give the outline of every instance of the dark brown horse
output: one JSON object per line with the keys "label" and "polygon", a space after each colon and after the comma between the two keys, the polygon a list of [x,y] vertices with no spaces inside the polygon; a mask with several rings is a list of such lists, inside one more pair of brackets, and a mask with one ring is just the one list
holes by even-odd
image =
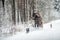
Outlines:
{"label": "dark brown horse", "polygon": [[36,26],[39,27],[43,27],[43,24],[41,15],[38,13],[33,13],[33,17],[35,18],[33,18],[35,22],[35,28]]}

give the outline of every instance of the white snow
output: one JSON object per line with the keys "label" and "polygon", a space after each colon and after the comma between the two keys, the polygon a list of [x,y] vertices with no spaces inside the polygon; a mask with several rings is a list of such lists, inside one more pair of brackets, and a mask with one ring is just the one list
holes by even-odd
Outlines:
{"label": "white snow", "polygon": [[[57,21],[54,21],[44,24],[43,30],[42,28],[40,29],[41,28],[36,28],[30,27],[30,32],[28,33],[24,32],[26,31],[19,32],[18,31],[15,35],[3,38],[0,39],[3,40],[60,40],[60,20],[55,20]],[[51,29],[50,24],[52,24],[52,28]]]}

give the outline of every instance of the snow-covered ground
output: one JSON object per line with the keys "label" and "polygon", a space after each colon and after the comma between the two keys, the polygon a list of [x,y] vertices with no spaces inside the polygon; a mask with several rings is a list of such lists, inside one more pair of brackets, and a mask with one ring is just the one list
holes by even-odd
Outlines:
{"label": "snow-covered ground", "polygon": [[[24,32],[26,31],[19,32],[18,31],[15,35],[7,37],[1,38],[0,39],[1,40],[60,40],[60,20],[55,20],[57,21],[54,21],[44,24],[43,30],[42,28],[36,28],[30,27],[30,32],[28,33]],[[50,24],[52,24],[52,28],[51,29]]]}

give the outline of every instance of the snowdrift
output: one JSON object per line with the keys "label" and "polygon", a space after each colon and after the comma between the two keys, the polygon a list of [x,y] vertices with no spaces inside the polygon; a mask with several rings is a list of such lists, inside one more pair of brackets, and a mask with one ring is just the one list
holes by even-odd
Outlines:
{"label": "snowdrift", "polygon": [[[33,29],[28,33],[24,32],[26,31],[18,32],[14,35],[6,38],[1,39],[3,38],[0,39],[2,40],[60,40],[60,20],[55,20],[57,21],[53,21],[45,24],[44,25],[43,29],[33,28],[30,27],[30,29]],[[52,28],[51,29],[50,24],[52,24]],[[32,31],[33,31],[33,32],[32,33]]]}

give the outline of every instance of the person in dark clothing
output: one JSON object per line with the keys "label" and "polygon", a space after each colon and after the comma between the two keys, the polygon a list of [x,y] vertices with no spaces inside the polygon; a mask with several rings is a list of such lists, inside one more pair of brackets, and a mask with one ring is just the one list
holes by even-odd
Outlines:
{"label": "person in dark clothing", "polygon": [[38,18],[39,18],[36,14],[34,19],[35,23],[35,28],[37,26],[38,28],[39,24],[38,26],[39,23]]}
{"label": "person in dark clothing", "polygon": [[39,13],[33,13],[34,21],[35,23],[35,27],[43,27],[43,24],[42,19]]}
{"label": "person in dark clothing", "polygon": [[26,33],[29,33],[29,28],[26,28]]}
{"label": "person in dark clothing", "polygon": [[52,28],[52,24],[50,24],[51,29]]}

